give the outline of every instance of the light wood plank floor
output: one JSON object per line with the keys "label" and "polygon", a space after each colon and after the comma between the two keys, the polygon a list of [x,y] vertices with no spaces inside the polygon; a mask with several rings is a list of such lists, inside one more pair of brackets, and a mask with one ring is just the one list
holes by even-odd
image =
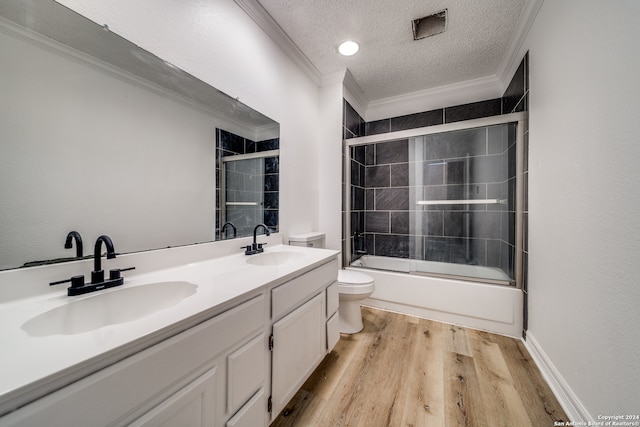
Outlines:
{"label": "light wood plank floor", "polygon": [[367,427],[390,426],[481,426],[540,427],[553,426],[555,421],[568,421],[566,416],[521,342],[516,339],[371,308],[363,307],[364,331],[354,335],[342,335],[339,342],[274,422],[271,427],[292,426],[360,426]]}

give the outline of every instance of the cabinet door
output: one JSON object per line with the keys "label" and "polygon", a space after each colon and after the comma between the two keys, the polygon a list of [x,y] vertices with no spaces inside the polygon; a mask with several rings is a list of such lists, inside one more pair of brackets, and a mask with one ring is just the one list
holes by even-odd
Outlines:
{"label": "cabinet door", "polygon": [[132,427],[182,427],[186,426],[199,427],[211,427],[215,425],[215,389],[216,371],[214,367],[157,406],[142,417],[132,423]]}
{"label": "cabinet door", "polygon": [[274,339],[272,357],[272,388],[273,414],[277,415],[284,406],[297,391],[326,354],[324,293],[321,293],[273,325],[273,335]]}
{"label": "cabinet door", "polygon": [[235,413],[263,384],[266,378],[266,362],[267,358],[266,351],[265,335],[262,333],[228,356],[227,362],[228,366],[227,397],[227,401],[228,405],[227,409],[228,413]]}

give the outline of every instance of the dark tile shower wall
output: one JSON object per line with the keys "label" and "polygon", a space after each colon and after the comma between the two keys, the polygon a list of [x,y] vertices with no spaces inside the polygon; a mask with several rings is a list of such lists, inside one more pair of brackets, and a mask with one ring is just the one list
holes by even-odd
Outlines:
{"label": "dark tile shower wall", "polygon": [[[408,140],[391,141],[352,148],[352,230],[364,233],[364,238],[354,239],[359,245],[354,249],[375,255],[500,267],[507,272],[513,272],[513,252],[515,236],[512,231],[515,218],[514,204],[447,205],[420,206],[415,203],[419,200],[474,199],[507,199],[515,186],[515,169],[506,166],[515,155],[515,132],[509,132],[507,126],[468,130],[424,137],[424,143],[416,143],[416,151],[421,153],[420,158],[411,158]],[[410,176],[422,176],[421,182],[410,182]]]}
{"label": "dark tile shower wall", "polygon": [[[415,189],[406,184],[409,162],[402,159],[403,150],[388,149],[381,143],[372,146],[351,148],[351,169],[351,235],[352,261],[365,252],[372,254],[381,253],[387,256],[408,257],[416,243],[412,242],[409,225],[415,219],[408,205],[416,200]],[[421,230],[426,230],[431,243],[423,243],[422,250],[426,259],[445,260],[460,260],[460,248],[466,244],[459,231],[465,215],[471,217],[470,221],[483,237],[472,242],[473,254],[487,265],[499,266],[509,273],[513,273],[516,254],[514,231],[515,207],[513,203],[496,210],[479,204],[465,214],[456,209],[438,211],[430,209]],[[369,122],[365,122],[345,99],[343,129],[344,139],[441,124],[528,110],[528,54],[526,54],[503,97],[494,99]],[[427,185],[425,191],[433,192],[442,191],[436,183],[440,177],[448,177],[454,181],[447,182],[448,191],[463,191],[461,184],[453,184],[461,164],[449,163],[446,169],[434,162],[423,173]],[[495,198],[490,192],[501,192],[501,199],[515,200],[515,166],[511,166],[508,172],[508,179],[499,186],[487,186],[486,198]],[[490,147],[480,162],[497,162],[500,156],[515,157],[515,133],[511,130],[507,136],[507,149],[499,154],[494,147]],[[525,129],[525,153],[524,278],[523,283],[526,287],[528,206],[526,201],[528,129]],[[401,141],[395,142],[397,148],[403,145]]]}
{"label": "dark tile shower wall", "polygon": [[[371,122],[365,122],[360,118],[364,126],[364,131],[359,134],[353,133],[354,127],[349,128],[350,132],[345,132],[345,139],[361,136],[366,136],[423,127],[493,116],[503,114],[503,97],[494,99],[438,109],[402,116],[379,120]],[[349,109],[356,114],[352,107],[345,101],[346,105],[345,109]],[[352,122],[356,121],[352,118]]]}
{"label": "dark tile shower wall", "polygon": [[[222,157],[261,152],[279,149],[279,138],[260,141],[253,141],[221,129],[217,129],[216,136],[216,223],[215,237],[217,240],[221,239],[220,230],[221,225],[219,221],[221,217],[220,204],[221,161]],[[266,157],[264,163],[264,170],[260,172],[264,173],[263,204],[263,215],[261,219],[263,223],[269,227],[272,231],[277,232],[278,228],[279,186],[279,157]],[[252,228],[255,224],[249,224]]]}

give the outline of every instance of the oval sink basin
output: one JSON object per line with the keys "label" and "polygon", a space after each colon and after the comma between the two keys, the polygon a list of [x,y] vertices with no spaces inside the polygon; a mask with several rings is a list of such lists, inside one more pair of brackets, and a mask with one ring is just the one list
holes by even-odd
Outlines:
{"label": "oval sink basin", "polygon": [[128,288],[100,292],[99,291],[88,297],[68,303],[34,317],[22,325],[22,329],[31,336],[69,335],[82,333],[94,330],[104,326],[123,323],[138,319],[158,311],[175,305],[196,292],[198,286],[188,282],[177,281],[173,282],[162,282]]}
{"label": "oval sink basin", "polygon": [[271,252],[248,256],[247,263],[255,265],[268,266],[280,265],[285,264],[291,261],[304,256],[303,254],[296,252],[292,252],[284,251],[282,252]]}

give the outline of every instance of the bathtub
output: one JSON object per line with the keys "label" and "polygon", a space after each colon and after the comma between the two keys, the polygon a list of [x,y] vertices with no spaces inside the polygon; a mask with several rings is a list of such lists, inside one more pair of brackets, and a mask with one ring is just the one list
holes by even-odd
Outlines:
{"label": "bathtub", "polygon": [[477,281],[496,284],[509,285],[513,283],[512,279],[502,270],[498,268],[431,261],[416,260],[401,258],[366,255],[350,264],[355,267],[361,267],[373,269],[416,274],[429,274],[439,276],[455,277],[465,280]]}
{"label": "bathtub", "polygon": [[[483,267],[365,255],[346,268],[369,274],[375,280],[375,291],[370,297],[363,301],[363,305],[379,308],[439,321],[487,331],[515,337],[521,336],[523,320],[523,298],[521,290],[515,287],[495,284],[509,279],[501,270]],[[473,273],[468,268],[475,269],[474,273],[481,273],[487,276],[486,283],[479,282],[477,277],[471,281],[460,277]],[[418,273],[427,271],[431,273]],[[444,277],[444,275],[457,277]]]}

